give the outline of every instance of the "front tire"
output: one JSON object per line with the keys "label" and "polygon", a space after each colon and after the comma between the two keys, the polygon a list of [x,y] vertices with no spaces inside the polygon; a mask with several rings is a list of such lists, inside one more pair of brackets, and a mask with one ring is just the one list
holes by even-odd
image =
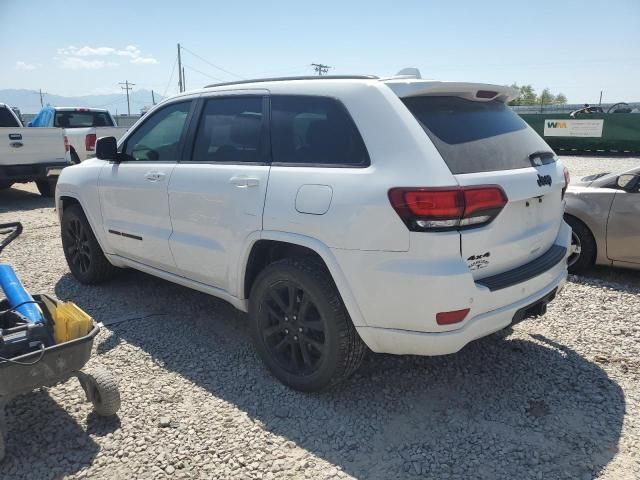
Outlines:
{"label": "front tire", "polygon": [[106,258],[80,205],[74,204],[64,209],[61,224],[62,244],[67,263],[72,274],[81,284],[98,284],[110,279],[116,274],[117,270]]}
{"label": "front tire", "polygon": [[42,180],[36,181],[36,185],[39,192],[43,197],[49,198],[55,196],[55,190],[57,182],[57,176],[54,180]]}
{"label": "front tire", "polygon": [[593,265],[596,255],[596,245],[595,240],[591,232],[587,226],[579,220],[572,216],[566,215],[564,220],[572,227],[571,252],[568,261],[568,269],[569,273],[574,274],[581,273],[585,271]]}
{"label": "front tire", "polygon": [[276,378],[293,389],[308,392],[320,391],[331,387],[348,378],[360,365],[367,348],[358,335],[335,285],[324,265],[311,259],[284,259],[271,264],[260,273],[251,291],[249,312],[251,333],[259,355]]}

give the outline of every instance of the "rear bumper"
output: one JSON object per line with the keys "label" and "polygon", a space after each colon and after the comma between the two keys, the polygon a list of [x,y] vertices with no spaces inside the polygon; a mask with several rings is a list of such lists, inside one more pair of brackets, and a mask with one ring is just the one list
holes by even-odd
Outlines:
{"label": "rear bumper", "polygon": [[522,320],[528,315],[524,310],[540,308],[542,302],[546,306],[548,299],[554,297],[563,287],[566,281],[566,272],[558,275],[554,281],[543,290],[513,304],[476,316],[469,321],[461,329],[438,333],[433,333],[360,326],[357,330],[364,342],[376,353],[431,356],[451,354],[457,352],[472,341],[494,333]]}
{"label": "rear bumper", "polygon": [[0,181],[25,182],[46,179],[59,176],[59,175],[63,168],[69,166],[69,162],[50,162],[46,163],[20,165],[0,166]]}
{"label": "rear bumper", "polygon": [[[355,325],[363,339],[374,352],[401,354],[438,355],[454,353],[473,340],[492,333],[508,326],[518,311],[543,298],[555,290],[560,291],[566,281],[567,273],[566,259],[570,242],[570,228],[563,221],[551,252],[562,252],[542,269],[533,270],[526,268],[510,272],[496,289],[494,285],[483,285],[481,280],[475,281],[472,274],[460,256],[458,245],[453,242],[440,242],[427,252],[373,252],[334,250],[363,318],[362,323]],[[469,308],[469,312],[462,322],[449,325],[438,325],[435,314]],[[543,257],[532,266],[542,263]]]}

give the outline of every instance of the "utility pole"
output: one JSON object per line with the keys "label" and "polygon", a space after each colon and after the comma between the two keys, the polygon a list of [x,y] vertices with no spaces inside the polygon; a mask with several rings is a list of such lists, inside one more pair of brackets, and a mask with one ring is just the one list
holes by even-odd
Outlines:
{"label": "utility pole", "polygon": [[186,91],[186,79],[185,75],[184,66],[182,69],[182,83],[183,91]]}
{"label": "utility pole", "polygon": [[599,106],[601,106],[602,102],[603,91],[601,89],[600,93]]}
{"label": "utility pole", "polygon": [[[46,91],[45,93],[42,93],[42,89],[40,89],[40,106],[43,107],[44,107],[44,103],[43,96],[41,95],[46,95]],[[38,93],[37,91],[36,93]]]}
{"label": "utility pole", "polygon": [[129,91],[132,90],[132,86],[135,86],[135,84],[129,83],[126,79],[125,82],[119,82],[120,85],[124,85],[126,86],[121,86],[121,89],[126,90],[127,102],[128,116],[130,116],[130,108]]}
{"label": "utility pole", "polygon": [[333,67],[323,64],[312,63],[311,66],[314,67],[314,70],[319,76],[327,74],[328,70]]}
{"label": "utility pole", "polygon": [[153,89],[151,90],[152,100],[152,104],[155,105],[156,105],[154,93]]}
{"label": "utility pole", "polygon": [[183,69],[181,61],[181,48],[179,43],[177,44],[178,52],[178,81],[179,91],[180,93],[184,91],[183,88]]}

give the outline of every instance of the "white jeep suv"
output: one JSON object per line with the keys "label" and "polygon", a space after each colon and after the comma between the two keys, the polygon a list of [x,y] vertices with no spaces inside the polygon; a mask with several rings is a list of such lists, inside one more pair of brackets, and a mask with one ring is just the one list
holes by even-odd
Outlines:
{"label": "white jeep suv", "polygon": [[532,315],[541,315],[566,280],[570,228],[563,222],[563,197],[568,175],[547,144],[505,104],[516,92],[506,87],[482,84],[437,82],[411,77],[325,77],[258,80],[217,85],[166,99],[135,124],[117,144],[113,136],[97,140],[97,157],[62,171],[56,194],[64,251],[71,273],[84,284],[108,280],[119,267],[131,267],[221,298],[249,314],[254,343],[263,360],[278,379],[297,390],[312,391],[329,387],[356,371],[367,348],[391,354],[443,355],[458,351],[469,342]]}

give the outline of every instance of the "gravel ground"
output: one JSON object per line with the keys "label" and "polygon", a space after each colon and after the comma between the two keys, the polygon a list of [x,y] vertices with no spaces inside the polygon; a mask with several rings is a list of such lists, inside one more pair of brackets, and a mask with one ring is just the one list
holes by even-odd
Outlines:
{"label": "gravel ground", "polygon": [[[542,319],[529,319],[508,331],[472,343],[456,355],[434,358],[369,355],[360,371],[341,389],[313,395],[292,392],[274,380],[260,363],[250,343],[245,316],[220,300],[129,270],[107,285],[86,288],[73,280],[65,265],[52,201],[38,197],[32,184],[0,193],[0,222],[18,219],[25,223],[25,234],[3,253],[2,259],[13,264],[29,290],[73,300],[106,326],[98,337],[90,366],[105,365],[118,375],[123,404],[118,418],[104,419],[93,414],[76,380],[56,387],[27,394],[10,403],[7,410],[9,432],[7,458],[0,468],[1,479],[92,478],[257,478],[334,478],[543,479],[640,478],[640,275],[635,272],[597,268],[584,277],[573,277]],[[640,163],[640,159],[564,157],[574,176]]]}

